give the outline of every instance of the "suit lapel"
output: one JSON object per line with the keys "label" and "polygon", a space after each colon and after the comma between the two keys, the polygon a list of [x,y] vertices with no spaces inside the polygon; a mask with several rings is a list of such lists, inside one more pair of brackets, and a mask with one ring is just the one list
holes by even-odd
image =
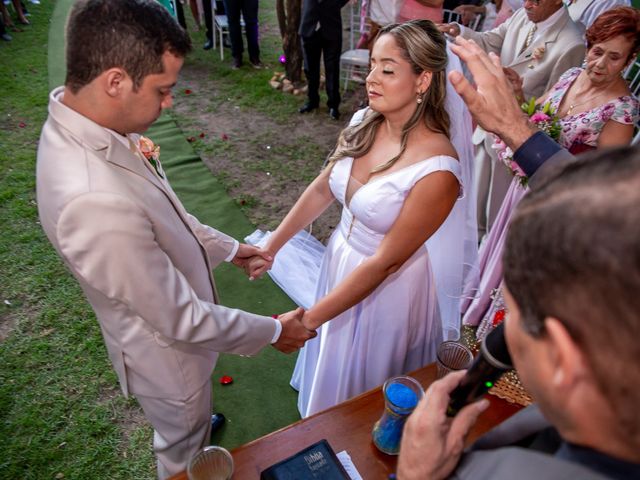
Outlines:
{"label": "suit lapel", "polygon": [[[559,35],[569,19],[568,13],[565,10],[564,14],[560,17],[558,21],[549,28],[543,33],[544,42],[539,39],[535,41],[532,41],[528,48],[518,56],[511,66],[518,65],[522,63],[531,61],[534,50],[539,47],[544,43],[545,51],[549,51],[556,42]],[[522,30],[526,30],[522,39],[522,42],[518,44],[520,45],[524,44],[525,39],[531,24],[529,23],[524,25],[524,26],[519,33],[519,40],[522,35]]]}
{"label": "suit lapel", "polygon": [[[111,135],[111,140],[110,145],[107,151],[106,160],[110,163],[127,170],[132,173],[141,176],[163,192],[186,227],[192,234],[199,246],[208,270],[214,298],[215,302],[218,303],[218,296],[207,252],[200,240],[191,227],[187,214],[182,204],[175,194],[165,181],[161,180],[155,172],[152,166],[143,158],[141,154],[126,148],[124,144]],[[137,140],[137,136],[132,136],[132,140]]]}

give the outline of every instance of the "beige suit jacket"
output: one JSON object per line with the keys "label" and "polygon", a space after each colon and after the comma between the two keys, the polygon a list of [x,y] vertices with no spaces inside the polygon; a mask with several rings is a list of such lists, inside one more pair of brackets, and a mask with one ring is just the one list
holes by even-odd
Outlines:
{"label": "beige suit jacket", "polygon": [[144,159],[121,143],[116,135],[60,103],[63,87],[51,92],[48,118],[42,130],[37,159],[37,199],[41,223],[50,241],[80,284],[98,319],[111,361],[118,375],[123,392],[158,398],[186,400],[209,380],[219,352],[253,355],[270,342],[276,330],[274,319],[216,305],[215,284],[210,270],[230,255],[235,245],[232,238],[198,222],[196,218],[188,214],[166,180],[160,178]]}
{"label": "beige suit jacket", "polygon": [[[472,39],[488,53],[492,52],[500,56],[502,65],[514,69],[523,79],[523,92],[527,99],[533,96],[538,98],[555,84],[563,73],[571,67],[580,66],[584,58],[585,46],[581,31],[571,19],[565,8],[562,6],[562,13],[554,24],[549,27],[541,38],[533,42],[521,54],[520,51],[533,24],[529,20],[523,7],[519,9],[510,19],[493,30],[486,32],[477,32],[461,26],[461,34],[464,38]],[[544,47],[544,53],[540,59],[534,58],[534,51],[540,47]]]}

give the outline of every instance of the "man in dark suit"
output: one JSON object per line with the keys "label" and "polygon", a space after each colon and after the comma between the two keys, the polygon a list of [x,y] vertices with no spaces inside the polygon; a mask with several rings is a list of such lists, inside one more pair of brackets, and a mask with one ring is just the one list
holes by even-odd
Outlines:
{"label": "man in dark suit", "polygon": [[332,119],[338,120],[340,115],[339,111],[340,97],[339,86],[340,56],[342,48],[342,30],[341,9],[349,0],[304,0],[301,23],[299,31],[302,41],[304,60],[304,69],[308,84],[308,101],[299,109],[299,113],[307,113],[319,108],[320,64],[321,56],[325,57],[324,61],[329,114]]}
{"label": "man in dark suit", "polygon": [[497,427],[463,454],[464,437],[487,404],[486,400],[465,407],[452,422],[445,417],[449,396],[465,372],[450,375],[433,384],[406,425],[398,465],[398,479],[406,480],[427,478],[558,479],[562,478],[599,479],[640,478],[640,419],[638,415],[640,371],[634,367],[637,357],[637,339],[640,334],[640,264],[640,226],[640,150],[631,147],[597,152],[577,159],[528,124],[511,95],[498,59],[489,57],[470,41],[458,40],[454,50],[466,61],[478,86],[477,92],[456,72],[450,78],[478,121],[486,130],[499,134],[515,152],[515,158],[531,177],[531,191],[520,203],[511,222],[504,253],[505,295],[509,316],[506,322],[506,341],[523,384],[538,402]]}

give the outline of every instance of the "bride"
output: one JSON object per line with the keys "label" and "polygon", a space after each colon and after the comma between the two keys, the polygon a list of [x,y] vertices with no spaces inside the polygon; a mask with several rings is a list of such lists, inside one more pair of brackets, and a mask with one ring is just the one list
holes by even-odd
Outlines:
{"label": "bride", "polygon": [[[464,224],[468,216],[462,212],[450,216],[462,195],[462,170],[457,153],[450,140],[450,118],[445,108],[447,52],[445,39],[431,21],[419,20],[382,28],[372,49],[371,70],[366,81],[370,108],[357,113],[350,125],[342,131],[327,167],[308,187],[263,247],[278,261],[278,252],[298,232],[314,220],[336,199],[343,205],[341,221],[329,241],[323,256],[313,304],[304,314],[303,322],[308,329],[318,329],[318,335],[300,351],[291,383],[299,392],[298,408],[303,417],[327,408],[383,383],[389,377],[411,371],[435,360],[436,347],[443,339],[443,302],[460,300],[454,294],[442,295],[442,286],[454,279],[459,292],[462,280],[462,227],[457,230],[445,226],[455,217]],[[257,258],[250,266],[249,276],[257,277],[273,265]],[[438,242],[438,258],[431,258],[427,242],[434,239],[436,232],[449,235]],[[454,307],[448,322],[459,323],[459,311]],[[435,270],[442,271],[442,285],[437,285]],[[461,246],[456,253],[450,247],[454,244]]]}

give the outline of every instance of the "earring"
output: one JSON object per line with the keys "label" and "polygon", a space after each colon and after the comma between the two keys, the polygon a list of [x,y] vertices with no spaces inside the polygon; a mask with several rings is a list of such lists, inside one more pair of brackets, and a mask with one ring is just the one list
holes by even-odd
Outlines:
{"label": "earring", "polygon": [[422,95],[421,93],[417,93],[417,96],[416,101],[419,106],[422,103],[423,99],[422,100]]}

